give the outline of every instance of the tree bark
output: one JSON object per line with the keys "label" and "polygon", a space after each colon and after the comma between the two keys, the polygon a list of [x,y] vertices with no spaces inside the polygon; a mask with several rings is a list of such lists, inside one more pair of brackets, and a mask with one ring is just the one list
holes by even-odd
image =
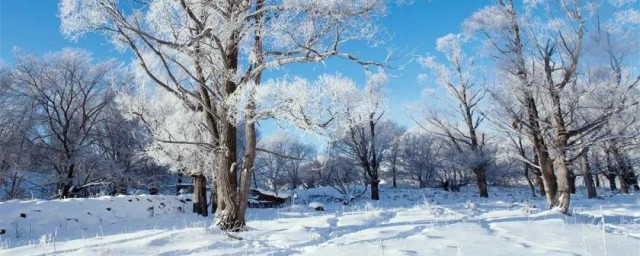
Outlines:
{"label": "tree bark", "polygon": [[393,188],[397,188],[397,170],[395,166],[392,169],[392,184]]}
{"label": "tree bark", "polygon": [[70,192],[72,185],[73,187],[73,180],[75,172],[75,164],[71,164],[67,170],[66,177],[64,184],[62,186],[59,197],[62,198],[67,198],[70,196],[71,190]]}
{"label": "tree bark", "polygon": [[610,191],[614,191],[617,190],[617,187],[615,179],[617,175],[616,175],[612,173],[608,173],[610,174],[605,174],[605,176],[607,179],[609,183],[609,185]]}
{"label": "tree bark", "polygon": [[376,179],[372,179],[370,183],[371,187],[371,200],[379,200],[379,186],[380,180]]}
{"label": "tree bark", "polygon": [[[248,198],[254,167],[255,158],[256,154],[256,131],[254,123],[248,121],[245,125],[245,140],[246,138],[245,154],[243,158],[242,167],[242,172],[240,186],[238,219],[241,219],[243,224],[242,228],[245,229],[244,218],[248,205],[249,198]],[[250,104],[248,111],[254,111],[252,106],[254,105]]]}
{"label": "tree bark", "polygon": [[536,175],[536,182],[539,188],[539,192],[541,196],[546,196],[544,184],[544,182],[541,175]]}
{"label": "tree bark", "polygon": [[569,183],[569,189],[571,194],[575,194],[576,192],[576,183],[575,185],[576,176],[571,172],[570,171],[568,183]]}
{"label": "tree bark", "polygon": [[628,194],[629,192],[629,187],[627,181],[627,177],[626,179],[625,175],[618,175],[618,177],[620,185],[620,193],[624,194]]}
{"label": "tree bark", "polygon": [[202,174],[197,174],[192,176],[194,184],[193,203],[193,212],[199,215],[207,217],[208,215],[206,188],[206,177]]}
{"label": "tree bark", "polygon": [[237,182],[236,159],[236,128],[232,123],[225,121],[222,125],[221,145],[225,147],[217,152],[218,164],[217,173],[216,171],[218,206],[216,217],[216,223],[222,230],[231,231],[242,231],[245,227],[245,223],[244,216],[238,217],[239,208]]}
{"label": "tree bark", "polygon": [[597,197],[597,193],[596,189],[594,185],[594,181],[589,162],[588,155],[588,148],[583,154],[581,157],[581,167],[584,183],[587,190],[587,197],[590,199],[595,198]]}
{"label": "tree bark", "polygon": [[544,194],[547,200],[547,204],[549,208],[553,207],[555,200],[558,187],[556,176],[553,169],[553,164],[549,154],[548,149],[544,141],[538,120],[539,120],[539,116],[535,100],[529,91],[525,91],[525,104],[528,114],[529,133],[533,143],[536,156],[537,156],[544,188]]}
{"label": "tree bark", "polygon": [[558,174],[557,185],[557,192],[553,203],[550,207],[558,207],[563,214],[569,214],[570,194],[570,185],[569,187],[570,174],[565,161],[564,157],[560,157],[555,159],[556,169]]}
{"label": "tree bark", "polygon": [[127,179],[125,178],[121,178],[116,181],[115,194],[116,195],[126,195],[127,193]]}
{"label": "tree bark", "polygon": [[536,197],[535,187],[531,178],[530,179],[529,171],[530,167],[528,163],[523,163],[524,167],[524,175],[527,182],[529,186],[531,193],[532,197]]}
{"label": "tree bark", "polygon": [[486,172],[484,166],[480,166],[475,169],[474,172],[476,176],[477,180],[477,184],[479,189],[479,196],[482,197],[487,198],[489,197],[488,192],[486,178]]}
{"label": "tree bark", "polygon": [[211,184],[212,186],[210,194],[211,209],[211,213],[213,214],[216,213],[218,207],[217,198],[217,187],[215,178],[210,179],[212,180]]}

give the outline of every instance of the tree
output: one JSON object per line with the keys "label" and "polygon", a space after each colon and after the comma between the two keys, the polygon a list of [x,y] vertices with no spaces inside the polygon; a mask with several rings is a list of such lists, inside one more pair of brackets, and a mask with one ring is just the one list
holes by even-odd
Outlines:
{"label": "tree", "polygon": [[303,183],[302,178],[302,174],[305,162],[310,162],[315,154],[315,149],[312,145],[306,144],[294,138],[288,137],[291,135],[279,134],[275,134],[260,143],[258,150],[260,151],[257,156],[256,165],[258,168],[256,174],[267,180],[265,185],[269,185],[272,190],[277,193],[279,189],[286,185],[290,189],[296,189]]}
{"label": "tree", "polygon": [[[102,112],[112,100],[106,92],[115,84],[121,81],[113,64],[109,62],[93,63],[90,54],[81,50],[65,49],[65,50],[47,55],[43,58],[17,54],[16,59],[16,66],[13,73],[14,91],[23,98],[25,106],[32,106],[30,116],[34,117],[34,126],[30,127],[30,140],[39,150],[42,161],[51,167],[55,172],[54,180],[59,192],[58,196],[62,198],[71,196],[73,188],[85,188],[98,180],[90,178],[91,171],[94,167],[89,159],[91,155],[91,147],[97,138],[98,131],[97,127],[103,120]],[[76,179],[81,169],[86,176],[81,179]]]}
{"label": "tree", "polygon": [[442,147],[442,145],[439,140],[427,134],[415,133],[405,133],[400,139],[400,145],[399,152],[402,169],[411,179],[417,182],[420,188],[425,188],[433,179],[437,171],[440,167],[439,159]]}
{"label": "tree", "polygon": [[211,135],[202,117],[204,112],[191,109],[191,105],[184,104],[183,100],[168,92],[159,90],[152,94],[146,92],[146,86],[139,87],[140,92],[121,93],[117,99],[118,104],[127,120],[142,122],[147,132],[152,139],[150,143],[146,145],[144,151],[146,156],[154,160],[157,164],[169,166],[171,171],[192,177],[194,181],[193,207],[195,213],[205,216],[208,216],[206,188],[206,176],[211,177],[215,160],[210,157],[210,145],[201,141],[209,141]]}
{"label": "tree", "polygon": [[23,183],[28,175],[24,172],[31,164],[31,156],[30,151],[34,149],[32,144],[28,137],[28,129],[32,124],[32,118],[30,118],[30,108],[17,98],[13,90],[14,85],[11,68],[4,66],[0,66],[0,168],[0,183],[3,189],[0,193],[0,198],[13,199],[26,195]]}
{"label": "tree", "polygon": [[[328,149],[328,154],[323,157],[321,166],[317,169],[325,179],[327,185],[332,187],[344,196],[342,199],[344,204],[350,204],[351,201],[360,196],[366,193],[368,180],[365,173],[358,169],[359,163],[355,162],[353,158],[345,158],[332,149]],[[358,189],[364,185],[364,189],[360,190]]]}
{"label": "tree", "polygon": [[[597,18],[596,27],[587,37],[591,40],[586,42],[589,51],[586,57],[591,59],[596,64],[589,71],[588,81],[610,89],[603,97],[594,100],[610,99],[612,95],[624,95],[624,97],[616,97],[618,101],[627,102],[630,106],[612,116],[603,127],[602,135],[607,137],[605,143],[608,147],[607,152],[611,153],[617,165],[616,172],[611,172],[610,175],[617,175],[620,179],[621,193],[628,193],[628,184],[637,184],[637,178],[631,166],[622,159],[628,158],[627,150],[634,147],[634,141],[629,139],[636,136],[637,130],[634,126],[639,121],[636,114],[638,107],[637,103],[638,91],[637,86],[640,81],[640,77],[634,77],[631,67],[637,63],[629,63],[628,56],[636,53],[638,49],[640,30],[638,26],[638,21],[633,19],[633,14],[638,12],[636,7],[624,8],[626,3],[621,3],[613,14],[613,18],[602,23]],[[588,168],[587,164],[582,167]]]}
{"label": "tree", "polygon": [[[380,182],[380,170],[383,162],[387,161],[392,149],[394,139],[402,133],[402,128],[398,125],[390,121],[381,120],[382,115],[378,114],[374,111],[367,114],[364,118],[364,122],[357,122],[353,125],[349,127],[348,133],[344,137],[333,144],[334,149],[346,158],[356,161],[367,179],[367,183],[371,186],[371,200],[379,200],[379,193],[378,186]],[[354,117],[358,119],[363,117]]]}
{"label": "tree", "polygon": [[[62,32],[74,39],[90,30],[106,34],[117,47],[133,51],[143,72],[161,88],[177,96],[187,104],[194,104],[203,110],[207,130],[210,134],[210,140],[198,142],[209,144],[211,157],[216,157],[216,176],[219,211],[216,215],[216,224],[224,230],[238,231],[246,229],[244,218],[247,206],[249,189],[256,152],[256,134],[255,123],[264,117],[255,112],[254,88],[261,84],[262,72],[294,63],[320,62],[332,57],[343,58],[361,64],[372,64],[358,60],[357,56],[342,52],[342,45],[353,40],[373,40],[377,27],[370,22],[384,12],[383,1],[371,0],[354,2],[318,1],[268,1],[264,0],[224,1],[156,0],[143,2],[131,0],[126,9],[113,0],[94,0],[84,1],[64,0],[60,5],[60,15],[62,19]],[[238,120],[244,125],[246,148],[241,171],[237,169],[236,144]],[[243,116],[232,117],[230,113],[239,111],[226,104],[240,91],[249,99],[242,105],[234,105],[242,110]],[[239,185],[236,179],[238,170],[242,173]]]}
{"label": "tree", "polygon": [[[509,88],[501,92],[503,96],[494,97],[509,114],[510,121],[503,120],[502,124],[511,123],[517,130],[521,126],[525,127],[535,150],[542,175],[549,207],[559,207],[563,213],[568,213],[572,183],[575,176],[568,166],[581,154],[579,148],[586,149],[588,145],[580,144],[583,139],[601,129],[610,117],[625,107],[626,103],[617,99],[620,95],[601,101],[588,101],[585,96],[600,94],[603,87],[591,83],[582,75],[581,70],[586,66],[583,59],[585,34],[598,11],[594,2],[568,1],[528,1],[521,10],[515,7],[512,1],[499,1],[494,5],[477,12],[464,23],[468,31],[480,31],[487,39],[487,44],[495,53],[506,76],[502,84]],[[586,115],[583,109],[597,109],[598,111]],[[515,103],[508,103],[505,98],[515,99]]]}
{"label": "tree", "polygon": [[127,119],[117,104],[109,104],[102,112],[104,121],[97,126],[98,132],[98,137],[95,142],[95,151],[98,156],[96,160],[101,162],[101,172],[105,174],[104,177],[105,182],[112,184],[112,191],[109,193],[114,195],[123,194],[127,194],[130,188],[142,186],[147,189],[158,188],[161,184],[168,173],[167,167],[155,164],[149,156],[144,154],[146,148],[152,141],[151,135],[142,123],[137,120],[133,120]]}
{"label": "tree", "polygon": [[[475,174],[480,197],[488,197],[488,191],[486,177],[487,166],[491,163],[484,151],[485,141],[484,134],[477,131],[485,118],[480,114],[479,105],[485,95],[485,90],[479,86],[475,76],[477,72],[474,66],[475,59],[466,57],[461,48],[465,40],[462,35],[449,34],[437,40],[437,50],[443,53],[447,61],[446,65],[439,63],[431,56],[419,59],[421,65],[429,69],[434,75],[438,84],[446,89],[449,97],[456,102],[457,107],[452,106],[449,110],[449,119],[446,120],[437,114],[442,110],[433,111],[429,114],[425,113],[424,120],[436,129],[427,129],[425,125],[419,124],[426,131],[435,133],[448,139],[459,153],[470,157],[469,169]],[[464,125],[463,131],[459,128]],[[462,122],[461,126],[458,121]],[[457,111],[453,111],[455,107]]]}

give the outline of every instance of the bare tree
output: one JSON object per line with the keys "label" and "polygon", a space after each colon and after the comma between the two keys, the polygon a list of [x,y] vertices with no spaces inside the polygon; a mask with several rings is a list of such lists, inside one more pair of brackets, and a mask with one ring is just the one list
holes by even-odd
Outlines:
{"label": "bare tree", "polygon": [[76,180],[80,165],[84,164],[85,169],[90,169],[86,157],[89,153],[91,147],[97,138],[97,125],[103,121],[101,113],[111,101],[106,92],[118,79],[113,64],[107,62],[94,64],[89,53],[78,50],[66,49],[62,51],[48,55],[43,58],[25,55],[16,55],[16,66],[13,75],[16,93],[23,97],[28,104],[33,107],[33,116],[37,123],[32,132],[32,141],[35,146],[40,148],[43,159],[55,172],[55,182],[59,191],[58,196],[63,198],[71,195],[73,188],[85,187],[96,180],[86,177],[82,180]]}
{"label": "bare tree", "polygon": [[380,182],[381,167],[383,162],[387,160],[393,145],[393,140],[402,133],[402,128],[395,123],[388,121],[381,121],[382,115],[375,112],[370,112],[367,116],[364,123],[357,124],[350,127],[346,136],[334,143],[333,148],[345,157],[356,161],[364,173],[368,183],[371,187],[371,200],[379,200],[379,191],[378,186]]}
{"label": "bare tree", "polygon": [[400,142],[401,146],[399,150],[401,165],[403,170],[412,180],[417,181],[419,187],[423,188],[427,187],[437,174],[436,175],[437,170],[441,168],[440,163],[439,154],[441,153],[442,145],[437,139],[426,134],[407,133],[401,137]]}
{"label": "bare tree", "polygon": [[330,153],[324,156],[322,163],[318,171],[322,173],[328,186],[332,187],[344,196],[342,199],[344,204],[350,204],[352,200],[353,200],[367,192],[368,179],[365,173],[358,167],[361,165],[350,158],[345,158],[339,154],[332,153],[332,149],[328,149]]}
{"label": "bare tree", "polygon": [[480,104],[485,95],[485,91],[475,78],[477,71],[474,66],[475,59],[466,57],[461,48],[464,41],[463,35],[449,34],[437,40],[437,50],[443,53],[446,59],[446,64],[439,64],[433,56],[420,59],[421,65],[430,69],[435,76],[438,84],[447,89],[450,98],[455,100],[456,104],[451,106],[449,118],[445,119],[436,113],[441,110],[432,110],[429,114],[425,113],[424,120],[436,129],[428,129],[426,125],[419,124],[425,131],[435,133],[448,139],[459,153],[469,156],[469,162],[468,166],[475,175],[480,197],[488,197],[488,191],[486,177],[486,172],[490,161],[483,150],[485,143],[484,133],[477,131],[485,118],[480,114]]}
{"label": "bare tree", "polygon": [[33,119],[30,116],[30,108],[17,98],[13,90],[14,85],[10,67],[0,66],[0,172],[0,183],[3,189],[0,193],[0,198],[13,199],[26,195],[25,190],[24,182],[28,174],[25,172],[31,165],[31,155],[30,151],[34,149],[32,144],[28,137],[29,128],[32,124]]}

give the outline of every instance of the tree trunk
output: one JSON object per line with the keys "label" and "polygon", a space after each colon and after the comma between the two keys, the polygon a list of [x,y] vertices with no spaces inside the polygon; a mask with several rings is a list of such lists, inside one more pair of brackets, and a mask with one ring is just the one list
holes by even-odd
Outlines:
{"label": "tree trunk", "polygon": [[217,153],[218,163],[216,171],[216,175],[218,206],[216,217],[216,225],[226,231],[242,231],[245,227],[244,216],[238,216],[239,208],[237,182],[236,159],[236,127],[230,122],[224,121],[221,127],[221,142],[222,148]]}
{"label": "tree trunk", "polygon": [[628,194],[629,192],[629,187],[625,175],[618,175],[620,186],[620,193],[624,194]]}
{"label": "tree trunk", "polygon": [[[254,165],[256,153],[256,133],[255,124],[252,122],[247,122],[245,125],[245,141],[246,139],[245,154],[243,160],[242,172],[240,184],[239,203],[238,219],[242,221],[243,225],[242,229],[245,229],[244,218],[248,204],[249,198],[248,198],[252,176],[253,175]],[[254,111],[252,106],[254,105],[250,104],[248,111]]]}
{"label": "tree trunk", "polygon": [[392,184],[393,188],[397,188],[397,170],[395,166],[392,169]]}
{"label": "tree trunk", "polygon": [[529,175],[529,171],[530,167],[528,163],[523,163],[524,165],[524,175],[527,182],[529,186],[531,193],[532,197],[536,197],[535,188],[535,187],[532,180]]}
{"label": "tree trunk", "polygon": [[602,187],[601,186],[600,175],[596,174],[594,175],[595,185],[598,188]]}
{"label": "tree trunk", "polygon": [[212,186],[210,194],[211,209],[211,213],[213,214],[216,213],[218,205],[217,202],[217,188],[216,181],[213,177],[211,180],[212,180],[211,184]]}
{"label": "tree trunk", "polygon": [[591,167],[589,164],[589,155],[588,157],[589,152],[587,148],[587,151],[582,155],[581,160],[582,173],[582,177],[584,180],[584,185],[587,189],[587,198],[596,198],[598,195],[596,189],[596,188],[593,184],[593,176],[591,173]]}
{"label": "tree trunk", "polygon": [[67,170],[66,177],[65,181],[60,191],[59,197],[62,198],[67,198],[70,196],[71,192],[71,188],[73,185],[73,181],[75,170],[75,164],[71,164]]}
{"label": "tree trunk", "polygon": [[615,179],[617,175],[616,175],[612,173],[608,173],[610,174],[605,174],[605,176],[607,179],[609,183],[609,185],[610,191],[614,191],[617,190],[617,187]]}
{"label": "tree trunk", "polygon": [[121,178],[117,180],[116,185],[115,191],[115,195],[126,195],[127,193],[127,179],[125,178]]}
{"label": "tree trunk", "polygon": [[541,175],[536,175],[536,182],[539,188],[539,192],[541,196],[545,196],[546,195],[545,190],[544,183]]}
{"label": "tree trunk", "polygon": [[206,188],[206,177],[202,174],[198,174],[192,176],[194,184],[193,203],[193,212],[199,215],[208,216]]}
{"label": "tree trunk", "polygon": [[379,188],[378,186],[380,182],[380,180],[376,179],[372,179],[370,183],[371,187],[371,200],[379,200]]}
{"label": "tree trunk", "polygon": [[475,176],[476,174],[478,188],[479,190],[479,196],[482,197],[487,198],[489,197],[488,192],[486,177],[486,172],[484,166],[481,166],[474,169]]}
{"label": "tree trunk", "polygon": [[551,158],[550,158],[548,149],[544,141],[539,122],[539,116],[535,100],[528,90],[525,94],[525,103],[528,114],[528,119],[527,121],[530,127],[529,132],[531,138],[534,146],[535,153],[538,159],[538,163],[540,167],[541,176],[543,183],[547,204],[549,208],[553,207],[556,198],[556,194],[558,187],[556,176],[553,169],[553,164]]}
{"label": "tree trunk", "polygon": [[555,197],[554,202],[550,207],[558,207],[563,214],[569,214],[570,194],[570,186],[569,182],[570,178],[570,173],[567,167],[564,157],[559,157],[553,161],[555,162],[558,175],[557,184],[557,192]]}
{"label": "tree trunk", "polygon": [[587,195],[589,199],[597,197],[597,193],[596,189],[594,185],[593,175],[592,175],[588,157],[588,148],[583,154],[581,157],[581,168],[583,176],[584,183],[587,190]]}
{"label": "tree trunk", "polygon": [[576,183],[575,185],[576,176],[571,172],[570,171],[568,183],[569,183],[569,189],[571,194],[575,194],[576,192]]}

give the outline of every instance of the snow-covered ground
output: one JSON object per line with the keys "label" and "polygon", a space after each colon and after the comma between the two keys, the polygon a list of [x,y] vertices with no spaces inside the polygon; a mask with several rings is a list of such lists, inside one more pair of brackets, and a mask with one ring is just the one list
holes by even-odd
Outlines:
{"label": "snow-covered ground", "polygon": [[[616,196],[601,190],[604,199],[584,199],[582,190],[572,197],[572,217],[544,210],[544,198],[531,198],[525,188],[490,188],[490,199],[481,199],[476,196],[472,187],[453,193],[432,189],[394,189],[383,187],[379,203],[360,198],[350,206],[345,206],[325,195],[334,193],[327,188],[299,192],[294,205],[276,209],[249,209],[248,216],[250,231],[236,234],[244,240],[231,238],[212,226],[212,218],[199,217],[190,213],[191,205],[184,197],[168,196],[138,196],[104,197],[93,199],[71,199],[55,201],[12,201],[0,203],[0,229],[5,229],[5,234],[1,235],[0,255],[227,255],[231,254],[244,255],[640,255],[640,198],[638,194]],[[318,212],[308,206],[314,202],[321,203],[326,211]]]}

